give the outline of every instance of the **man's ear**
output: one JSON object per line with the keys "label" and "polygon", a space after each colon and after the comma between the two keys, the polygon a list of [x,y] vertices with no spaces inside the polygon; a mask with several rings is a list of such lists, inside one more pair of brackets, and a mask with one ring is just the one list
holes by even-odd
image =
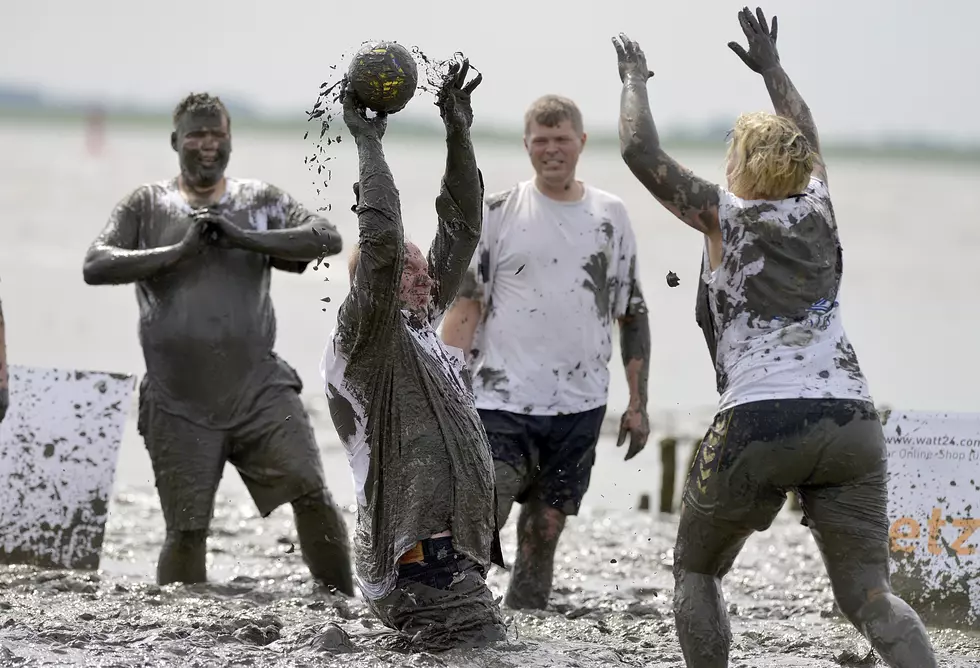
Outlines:
{"label": "man's ear", "polygon": [[359,180],[358,182],[354,182],[352,187],[355,198],[355,204],[351,208],[351,212],[356,212],[356,210],[360,200],[359,187]]}
{"label": "man's ear", "polygon": [[171,134],[171,138],[170,138],[172,150],[173,149],[176,153],[177,149],[177,134],[174,130]]}

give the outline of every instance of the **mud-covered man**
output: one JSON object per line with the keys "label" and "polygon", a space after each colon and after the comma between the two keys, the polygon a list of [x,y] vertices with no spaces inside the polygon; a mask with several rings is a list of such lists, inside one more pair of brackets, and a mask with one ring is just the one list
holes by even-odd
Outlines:
{"label": "mud-covered man", "polygon": [[627,461],[643,449],[648,436],[647,391],[650,339],[647,311],[638,277],[636,244],[627,211],[621,199],[576,179],[576,166],[586,141],[581,113],[572,100],[550,95],[536,100],[526,112],[524,141],[536,177],[486,199],[483,235],[468,275],[442,330],[445,341],[472,355],[476,404],[493,450],[498,501],[497,526],[503,527],[516,500],[522,507],[517,526],[518,552],[505,602],[510,608],[546,608],[552,587],[555,552],[567,516],[577,514],[589,484],[598,439],[606,410],[614,322],[618,324],[630,399],[620,425],[619,446],[630,436]]}
{"label": "mud-covered man", "polygon": [[777,22],[746,8],[738,16],[749,50],[732,41],[729,46],[766,84],[776,113],[744,114],[736,122],[729,145],[726,189],[705,181],[680,166],[661,147],[647,97],[648,66],[640,47],[624,35],[615,40],[622,84],[620,131],[623,158],[636,177],[666,208],[705,237],[699,317],[715,363],[720,408],[701,445],[687,480],[674,554],[676,628],[687,666],[699,668],[726,667],[732,638],[720,585],[750,534],[768,529],[785,501],[787,490],[795,490],[827,569],[838,607],[890,667],[937,666],[922,620],[890,590],[885,445],[881,425],[854,350],[843,329],[838,299],[842,273],[842,253],[814,118],[780,63],[776,47]]}
{"label": "mud-covered man", "polygon": [[349,594],[354,594],[345,522],[327,491],[312,427],[300,399],[301,382],[295,371],[273,352],[276,324],[270,293],[271,268],[301,273],[310,261],[342,251],[341,238],[332,224],[307,210],[287,193],[260,181],[225,177],[232,147],[230,117],[220,98],[193,93],[175,107],[171,145],[179,158],[180,174],[166,181],[140,186],[118,204],[84,260],[84,278],[89,285],[136,283],[140,317],[140,337],[147,371],[140,388],[139,427],[152,463],[167,530],[158,566],[159,583],[206,581],[206,541],[216,493],[226,460],[236,467],[263,517],[285,502],[293,506],[302,556],[316,581]]}
{"label": "mud-covered man", "polygon": [[341,307],[323,356],[322,371],[333,421],[349,455],[358,506],[355,551],[356,580],[367,602],[384,624],[403,633],[418,646],[434,649],[484,643],[505,637],[499,607],[484,581],[493,551],[500,562],[494,522],[493,471],[490,449],[476,412],[461,352],[445,346],[434,331],[455,294],[478,242],[481,228],[483,185],[470,136],[472,117],[470,94],[483,79],[480,74],[467,84],[468,61],[454,62],[441,87],[437,102],[446,128],[448,153],[441,191],[434,202],[439,225],[427,257],[404,237],[398,192],[381,147],[387,116],[369,118],[351,91],[344,91],[344,119],[357,144],[360,176],[355,191],[360,238],[350,261],[351,290]]}

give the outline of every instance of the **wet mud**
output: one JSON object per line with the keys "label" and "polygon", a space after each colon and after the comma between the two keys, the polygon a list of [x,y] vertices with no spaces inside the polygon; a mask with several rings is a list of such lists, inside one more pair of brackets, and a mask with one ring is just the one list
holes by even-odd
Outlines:
{"label": "wet mud", "polygon": [[[117,494],[111,507],[101,570],[95,573],[16,566],[0,566],[0,666],[314,666],[385,667],[418,666],[477,667],[642,666],[672,668],[683,665],[672,616],[672,554],[676,525],[673,518],[642,513],[586,513],[570,520],[559,544],[551,604],[546,612],[503,610],[508,630],[507,640],[489,648],[454,650],[443,653],[404,653],[359,597],[349,598],[317,589],[303,563],[289,510],[281,508],[263,522],[247,498],[220,498],[209,543],[210,584],[155,586],[152,567],[165,534],[154,490],[128,488]],[[724,584],[734,637],[732,668],[879,666],[866,641],[836,613],[825,573],[810,536],[789,512],[778,519],[769,533],[751,538]],[[930,629],[941,665],[956,668],[980,665],[980,633]],[[508,572],[494,568],[487,582],[497,597],[507,590]],[[513,523],[503,534],[504,551],[511,561],[515,543]],[[353,529],[353,514],[345,514]]]}

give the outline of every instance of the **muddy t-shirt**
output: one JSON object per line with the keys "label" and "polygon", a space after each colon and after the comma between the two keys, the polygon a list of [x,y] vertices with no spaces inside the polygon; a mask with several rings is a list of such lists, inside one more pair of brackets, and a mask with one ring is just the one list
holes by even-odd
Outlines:
{"label": "muddy t-shirt", "polygon": [[719,216],[723,242],[721,265],[711,272],[706,247],[702,280],[706,283],[716,339],[715,361],[721,410],[753,401],[793,398],[837,398],[870,400],[869,390],[854,351],[844,332],[838,298],[842,274],[842,255],[834,213],[826,184],[813,177],[803,194],[780,201],[745,201],[724,190],[720,192]]}
{"label": "muddy t-shirt", "polygon": [[[149,384],[160,408],[204,425],[217,428],[230,426],[249,409],[257,391],[272,381],[299,385],[299,378],[289,369],[283,370],[272,355],[276,334],[276,321],[269,291],[272,267],[301,273],[307,263],[277,260],[256,252],[208,246],[200,255],[183,260],[173,268],[136,284],[139,312],[139,331]],[[176,178],[139,187],[116,206],[101,240],[114,246],[135,250],[156,248],[180,243],[192,222],[193,210],[180,193]],[[211,209],[247,230],[271,230],[305,225],[314,214],[280,189],[260,181],[228,178],[225,195]]]}
{"label": "muddy t-shirt", "polygon": [[540,193],[533,181],[525,181],[508,191],[486,198],[483,234],[460,296],[480,300],[483,314],[474,336],[472,362],[477,408],[540,415],[551,415],[584,412],[606,404],[609,381],[608,364],[612,354],[613,321],[626,316],[632,308],[642,305],[636,261],[636,242],[624,203],[618,197],[587,185],[581,201],[558,202]]}
{"label": "muddy t-shirt", "polygon": [[434,331],[455,294],[479,239],[479,226],[469,226],[445,186],[436,201],[440,224],[428,256],[429,272],[434,281],[430,312],[421,316],[401,309],[398,298],[404,255],[404,241],[400,223],[362,206],[358,209],[360,254],[353,288],[339,311],[337,324],[327,343],[320,366],[333,422],[348,454],[358,505],[354,548],[356,581],[364,596],[375,601],[389,594],[397,583],[397,560],[419,540],[451,530],[455,549],[485,567],[489,567],[494,529],[494,479],[490,447],[476,410],[461,351],[445,345]]}

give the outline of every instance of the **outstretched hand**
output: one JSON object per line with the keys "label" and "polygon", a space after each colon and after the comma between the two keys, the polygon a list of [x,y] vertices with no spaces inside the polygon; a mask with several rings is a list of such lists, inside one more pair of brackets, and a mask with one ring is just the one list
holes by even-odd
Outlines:
{"label": "outstretched hand", "polygon": [[468,129],[472,126],[473,116],[471,104],[471,94],[482,81],[482,73],[477,72],[477,76],[472,79],[469,83],[465,83],[470,67],[468,59],[464,57],[459,61],[453,62],[444,78],[437,96],[436,104],[439,108],[441,117],[447,125],[451,124]]}
{"label": "outstretched hand", "polygon": [[617,53],[620,79],[624,83],[630,78],[638,78],[644,82],[655,74],[648,69],[645,55],[639,45],[628,37],[623,32],[617,37],[613,37],[612,41]]}
{"label": "outstretched hand", "polygon": [[380,140],[385,132],[387,124],[387,114],[378,112],[373,118],[367,118],[367,109],[359,99],[348,81],[344,80],[340,98],[344,111],[344,121],[352,135],[355,139],[359,137],[373,137]]}
{"label": "outstretched hand", "polygon": [[776,43],[778,29],[777,16],[772,17],[771,30],[767,22],[765,16],[761,8],[757,8],[755,17],[747,6],[739,12],[739,21],[748,42],[748,52],[736,42],[732,41],[727,44],[751,70],[761,74],[766,70],[779,65],[779,59]]}

